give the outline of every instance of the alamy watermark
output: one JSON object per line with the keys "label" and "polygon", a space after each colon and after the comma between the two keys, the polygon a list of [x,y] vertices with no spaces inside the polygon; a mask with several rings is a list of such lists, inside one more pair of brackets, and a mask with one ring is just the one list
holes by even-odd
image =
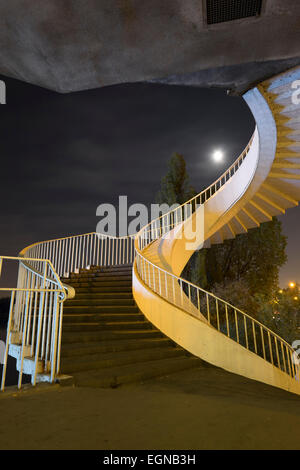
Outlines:
{"label": "alamy watermark", "polygon": [[[118,209],[113,205],[108,203],[100,204],[96,211],[96,216],[102,219],[97,223],[96,232],[100,235],[105,235],[111,237],[123,237],[136,235],[141,229],[145,228],[145,233],[148,230],[156,234],[156,239],[161,236],[165,239],[184,239],[186,242],[185,248],[188,250],[195,250],[203,247],[204,237],[204,205],[188,203],[182,206],[178,204],[174,204],[170,206],[167,204],[151,204],[150,209],[144,204],[136,203],[128,206],[128,200],[127,196],[119,196],[119,205]],[[152,221],[151,226],[146,227]]]}
{"label": "alamy watermark", "polygon": [[294,80],[291,86],[295,91],[292,94],[292,103],[295,105],[299,105],[300,103],[300,80]]}

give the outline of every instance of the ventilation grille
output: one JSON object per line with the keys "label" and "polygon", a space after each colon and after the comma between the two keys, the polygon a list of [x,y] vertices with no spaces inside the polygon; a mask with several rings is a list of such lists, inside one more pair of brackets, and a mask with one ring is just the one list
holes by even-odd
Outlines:
{"label": "ventilation grille", "polygon": [[221,23],[244,18],[256,16],[260,15],[262,6],[262,0],[207,0],[207,23],[212,24]]}

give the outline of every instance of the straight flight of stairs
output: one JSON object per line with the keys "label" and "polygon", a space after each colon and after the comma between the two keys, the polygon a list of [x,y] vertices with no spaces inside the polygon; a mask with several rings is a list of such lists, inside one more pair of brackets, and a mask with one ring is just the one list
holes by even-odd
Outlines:
{"label": "straight flight of stairs", "polygon": [[81,269],[79,274],[71,274],[69,278],[62,279],[65,283],[74,287],[76,294],[74,299],[66,301],[64,305],[62,337],[61,364],[61,373],[73,376],[75,385],[93,387],[116,387],[122,384],[140,382],[148,379],[199,366],[202,361],[186,352],[183,348],[177,346],[150,323],[139,310],[133,298],[132,291],[132,265],[123,265],[114,267]]}

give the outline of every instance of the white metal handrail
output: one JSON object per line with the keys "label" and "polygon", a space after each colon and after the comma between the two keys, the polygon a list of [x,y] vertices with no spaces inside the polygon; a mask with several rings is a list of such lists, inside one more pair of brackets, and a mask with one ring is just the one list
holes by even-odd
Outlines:
{"label": "white metal handrail", "polygon": [[93,265],[109,266],[124,264],[132,264],[134,259],[134,237],[113,237],[92,232],[85,234],[38,242],[22,250],[18,257],[0,257],[0,274],[3,260],[18,260],[19,268],[17,288],[4,288],[0,290],[11,291],[11,297],[5,356],[1,386],[1,390],[4,390],[5,385],[7,358],[10,344],[19,344],[21,350],[18,388],[22,386],[23,367],[25,355],[31,358],[34,363],[32,378],[32,385],[36,384],[38,371],[50,374],[50,382],[54,381],[60,370],[60,355],[63,313],[63,302],[68,298],[72,298],[75,294],[74,288],[62,283],[60,277],[68,276],[70,272],[77,272],[81,269]]}
{"label": "white metal handrail", "polygon": [[[10,291],[11,295],[4,362],[2,374],[1,388],[2,392],[5,387],[8,354],[10,345],[14,344],[19,346],[20,353],[19,358],[19,370],[18,389],[22,386],[24,359],[31,360],[32,378],[32,384],[36,385],[37,373],[45,373],[50,375],[50,382],[54,381],[60,370],[60,356],[63,308],[63,302],[74,295],[72,288],[67,289],[61,282],[51,262],[45,259],[0,256],[0,274],[3,260],[19,262],[18,283],[16,288],[1,288],[0,291]],[[32,264],[38,265],[39,271],[35,269]]]}
{"label": "white metal handrail", "polygon": [[[132,264],[134,260],[134,236],[120,237],[113,237],[93,232],[85,234],[72,236],[40,242],[33,244],[21,251],[20,256],[24,256],[37,259],[41,258],[50,260],[55,268],[58,275],[67,277],[70,272],[77,272],[82,268],[93,265],[108,266],[126,264]],[[38,270],[38,261],[34,265]]]}
{"label": "white metal handrail", "polygon": [[243,151],[231,166],[213,183],[207,188],[183,204],[155,219],[145,226],[141,230],[136,236],[136,247],[141,251],[147,247],[151,243],[155,240],[168,233],[172,229],[185,221],[202,205],[207,201],[232,178],[238,170],[249,152],[255,135],[256,130],[251,137],[249,142]]}
{"label": "white metal handrail", "polygon": [[298,363],[295,359],[295,351],[286,341],[254,318],[211,293],[169,272],[148,260],[143,252],[152,242],[165,235],[178,225],[183,223],[203,204],[222,188],[237,171],[247,156],[253,141],[254,133],[245,149],[231,167],[209,187],[196,196],[180,206],[152,221],[137,234],[135,243],[137,272],[144,283],[157,294],[176,306],[199,319],[204,319],[212,326],[253,353],[261,357],[293,378],[299,381],[299,368]]}
{"label": "white metal handrail", "polygon": [[219,331],[249,350],[258,355],[295,379],[299,381],[299,367],[296,363],[295,358],[295,352],[291,346],[282,338],[267,327],[246,313],[211,293],[163,269],[146,259],[141,253],[136,253],[136,265],[139,275],[143,282],[157,294],[169,302],[197,318],[202,318],[204,316],[208,323]]}

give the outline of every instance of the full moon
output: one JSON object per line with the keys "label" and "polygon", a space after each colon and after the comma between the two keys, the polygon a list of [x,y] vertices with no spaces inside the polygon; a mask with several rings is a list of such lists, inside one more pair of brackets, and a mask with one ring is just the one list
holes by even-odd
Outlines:
{"label": "full moon", "polygon": [[215,151],[214,151],[212,155],[213,159],[216,163],[218,163],[222,161],[223,161],[224,154],[223,153],[221,150],[217,150]]}

